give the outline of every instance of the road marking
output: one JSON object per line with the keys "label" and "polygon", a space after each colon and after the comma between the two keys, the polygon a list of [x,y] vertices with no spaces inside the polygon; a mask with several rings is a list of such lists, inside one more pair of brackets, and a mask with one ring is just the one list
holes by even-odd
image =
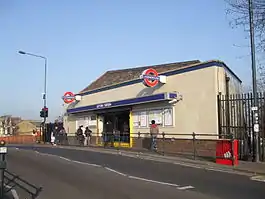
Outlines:
{"label": "road marking", "polygon": [[110,168],[106,167],[103,168],[108,169],[106,170],[110,171],[123,176],[128,176],[125,174]]}
{"label": "road marking", "polygon": [[180,186],[179,185],[170,183],[163,182],[152,180],[147,179],[133,176],[128,176],[128,178],[139,180],[148,182],[160,184],[165,185],[176,187]]}
{"label": "road marking", "polygon": [[108,167],[104,167],[100,165],[89,163],[73,160],[66,158],[65,157],[51,154],[43,153],[36,151],[35,152],[42,155],[44,155],[51,156],[60,158],[61,159],[72,162],[89,166],[100,167],[112,172],[113,172],[122,176],[127,177],[130,179],[140,180],[142,181],[154,183],[162,185],[165,185],[175,187],[179,190],[182,190],[191,189],[195,187],[188,185],[190,186],[186,186],[180,187],[179,185],[171,183],[164,182],[153,180],[148,179],[134,176],[127,175],[121,172],[115,170]]}
{"label": "road marking", "polygon": [[70,159],[60,156],[59,157],[59,158],[67,161],[72,161]]}
{"label": "road marking", "polygon": [[187,167],[190,167],[202,169],[203,167],[190,164],[183,163],[179,162],[173,162],[173,164]]}
{"label": "road marking", "polygon": [[252,176],[250,179],[254,181],[263,182],[265,182],[265,176]]}
{"label": "road marking", "polygon": [[97,167],[101,167],[103,166],[95,164],[83,162],[80,161],[70,160],[72,162],[85,165],[90,166]]}
{"label": "road marking", "polygon": [[[19,199],[19,196],[18,196],[17,191],[10,186],[8,185],[5,185],[8,189],[11,189],[11,193],[12,193],[14,199]],[[12,189],[11,189],[12,188]]]}
{"label": "road marking", "polygon": [[188,185],[190,186],[179,187],[176,189],[181,190],[193,189],[195,187]]}

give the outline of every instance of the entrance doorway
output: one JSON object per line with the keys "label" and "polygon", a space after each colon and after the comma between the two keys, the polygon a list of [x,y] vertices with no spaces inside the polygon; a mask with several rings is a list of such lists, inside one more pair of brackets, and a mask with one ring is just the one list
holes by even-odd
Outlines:
{"label": "entrance doorway", "polygon": [[114,142],[114,145],[121,144],[119,143],[129,144],[130,142],[130,135],[129,118],[130,111],[128,110],[124,111],[116,112],[105,113],[100,115],[100,116],[103,120],[103,132],[106,133],[107,131],[107,135],[104,136],[106,136],[105,141],[110,142]]}

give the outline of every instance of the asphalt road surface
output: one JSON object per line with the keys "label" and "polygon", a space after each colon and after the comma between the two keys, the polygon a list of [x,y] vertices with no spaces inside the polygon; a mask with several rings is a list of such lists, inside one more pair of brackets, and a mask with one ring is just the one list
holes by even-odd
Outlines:
{"label": "asphalt road surface", "polygon": [[[8,153],[8,167],[10,171],[17,174],[37,186],[42,186],[43,189],[38,198],[45,198],[50,199],[57,198],[104,199],[114,198],[117,199],[165,198],[206,199],[233,199],[237,198],[246,199],[252,198],[259,199],[263,199],[265,195],[265,183],[250,180],[248,176],[239,175],[188,167],[167,163],[145,160],[122,156],[95,152],[70,149],[39,147],[34,147],[27,150],[22,150],[10,149]],[[17,189],[19,195],[25,199],[25,194],[22,189]],[[38,151],[39,153],[33,152]]]}

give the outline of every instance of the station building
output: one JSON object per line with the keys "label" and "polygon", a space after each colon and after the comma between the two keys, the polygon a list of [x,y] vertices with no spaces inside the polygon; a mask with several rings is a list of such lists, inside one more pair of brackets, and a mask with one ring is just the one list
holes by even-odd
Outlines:
{"label": "station building", "polygon": [[[112,70],[106,72],[80,92],[75,96],[81,96],[79,100],[74,101],[67,105],[64,121],[65,128],[69,135],[73,135],[79,126],[89,127],[93,132],[93,136],[100,137],[105,130],[107,122],[112,122],[114,129],[119,131],[123,138],[121,145],[131,147],[133,144],[133,138],[137,136],[137,132],[148,133],[151,120],[155,120],[160,128],[160,132],[164,132],[166,137],[170,137],[191,138],[192,132],[203,134],[214,134],[218,135],[218,107],[217,98],[218,94],[226,94],[241,93],[241,81],[238,77],[224,62],[216,60],[201,62],[198,60],[190,61],[139,67],[120,70]],[[101,140],[98,138],[97,143],[101,145]]]}

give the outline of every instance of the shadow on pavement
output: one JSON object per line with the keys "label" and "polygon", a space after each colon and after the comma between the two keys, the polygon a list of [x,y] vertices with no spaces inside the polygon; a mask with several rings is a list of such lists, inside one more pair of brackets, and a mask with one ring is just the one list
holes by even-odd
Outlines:
{"label": "shadow on pavement", "polygon": [[10,172],[6,170],[4,172],[4,176],[5,190],[5,194],[6,196],[11,195],[11,190],[14,189],[18,194],[20,198],[29,198],[33,199],[37,198],[42,190],[42,187],[38,187],[32,184],[21,178],[17,175],[13,174]]}

